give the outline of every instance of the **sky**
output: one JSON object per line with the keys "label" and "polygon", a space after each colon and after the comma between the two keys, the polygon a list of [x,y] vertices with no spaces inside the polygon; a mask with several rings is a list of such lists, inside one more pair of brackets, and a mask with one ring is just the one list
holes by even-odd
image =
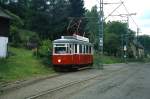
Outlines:
{"label": "sky", "polygon": [[[130,28],[135,31],[137,31],[137,26],[140,30],[139,36],[140,35],[145,35],[143,34],[150,35],[150,1],[148,0],[122,0],[124,3],[124,4],[128,10],[128,11],[131,15],[131,13],[136,13],[136,15],[132,15],[132,17],[133,18],[129,17],[129,27]],[[120,4],[120,0],[103,0],[104,3],[119,3],[119,4],[114,4],[104,5],[104,12],[105,16],[103,17],[107,17],[116,7],[120,5]],[[92,7],[92,6],[96,5],[99,6],[99,1],[101,0],[84,0],[85,4],[85,7],[90,10]],[[122,5],[111,15],[127,14],[127,13],[123,5]],[[111,20],[116,20],[120,21],[123,20],[127,20],[127,17],[126,16],[122,17],[118,16],[112,16],[108,17],[106,21]]]}

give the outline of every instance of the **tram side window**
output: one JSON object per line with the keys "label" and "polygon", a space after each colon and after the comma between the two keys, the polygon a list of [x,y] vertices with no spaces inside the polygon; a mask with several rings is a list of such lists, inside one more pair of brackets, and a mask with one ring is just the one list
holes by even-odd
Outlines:
{"label": "tram side window", "polygon": [[91,45],[89,48],[89,52],[91,55]]}
{"label": "tram side window", "polygon": [[69,52],[72,53],[72,45],[70,43],[69,48]]}
{"label": "tram side window", "polygon": [[66,51],[66,47],[55,47],[55,53],[58,54],[63,54],[68,53]]}
{"label": "tram side window", "polygon": [[88,46],[88,52],[90,55],[90,46]]}
{"label": "tram side window", "polygon": [[88,45],[86,45],[86,52],[88,55]]}
{"label": "tram side window", "polygon": [[80,43],[79,48],[79,53],[82,53],[82,45]]}
{"label": "tram side window", "polygon": [[84,49],[83,48],[84,52],[83,52],[85,55],[86,51],[86,47],[87,46],[83,45]]}
{"label": "tram side window", "polygon": [[65,52],[69,53],[69,46],[67,44],[67,50],[66,48],[67,51]]}
{"label": "tram side window", "polygon": [[75,53],[77,53],[77,44],[75,44]]}

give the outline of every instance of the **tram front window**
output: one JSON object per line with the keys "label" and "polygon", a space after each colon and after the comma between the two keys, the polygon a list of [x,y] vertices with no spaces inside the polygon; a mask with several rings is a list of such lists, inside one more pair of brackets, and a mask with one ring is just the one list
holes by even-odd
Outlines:
{"label": "tram front window", "polygon": [[63,54],[67,53],[66,48],[67,47],[55,47],[55,53],[58,54]]}

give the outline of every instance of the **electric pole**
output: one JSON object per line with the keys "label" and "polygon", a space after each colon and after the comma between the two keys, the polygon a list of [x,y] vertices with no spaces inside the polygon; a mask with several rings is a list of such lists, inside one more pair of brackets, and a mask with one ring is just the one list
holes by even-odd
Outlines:
{"label": "electric pole", "polygon": [[[111,14],[115,11],[117,10],[115,9],[118,9],[123,3],[122,1],[121,4],[119,3],[104,3],[103,0],[100,0],[99,4],[100,4],[99,18],[99,50],[102,55],[103,53],[103,47],[104,41],[103,43],[104,39],[103,40],[104,32],[104,21],[105,19],[106,21],[106,17],[104,20],[104,7],[103,9],[104,4],[107,4],[105,5],[110,4],[120,4],[121,5],[117,6],[117,8],[114,9],[111,13]],[[109,17],[109,16],[108,15],[108,17]]]}
{"label": "electric pole", "polygon": [[103,22],[104,24],[104,18],[103,5],[103,0],[100,0],[100,6],[99,19],[99,50],[101,53],[102,55],[103,53],[103,37],[104,27]]}

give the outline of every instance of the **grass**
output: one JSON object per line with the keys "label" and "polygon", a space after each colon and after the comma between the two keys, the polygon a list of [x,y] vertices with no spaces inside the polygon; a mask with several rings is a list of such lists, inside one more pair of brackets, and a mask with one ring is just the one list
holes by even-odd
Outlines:
{"label": "grass", "polygon": [[94,54],[94,67],[98,67],[99,65],[99,68],[104,68],[102,67],[103,65],[101,64],[108,64],[121,63],[121,59],[119,58],[117,58],[113,56],[109,56],[103,55],[103,56],[96,52]]}
{"label": "grass", "polygon": [[[103,65],[101,64],[110,64],[119,63],[123,63],[121,62],[125,63],[125,61],[120,58],[112,56],[108,56],[104,55],[103,56],[101,55],[97,52],[95,52],[94,55],[94,66],[93,64],[94,67],[103,68]],[[141,58],[137,59],[133,58],[129,58],[128,60],[127,58],[127,62],[146,62],[144,63],[150,62],[150,58]]]}
{"label": "grass", "polygon": [[40,60],[35,57],[33,57],[32,52],[28,50],[17,48],[9,48],[9,50],[12,54],[9,58],[5,59],[0,59],[0,81],[6,82],[18,80],[23,79],[30,77],[42,75],[45,75],[50,74],[55,72],[50,68],[48,66],[44,66]]}
{"label": "grass", "polygon": [[144,62],[150,62],[150,58],[144,58]]}

